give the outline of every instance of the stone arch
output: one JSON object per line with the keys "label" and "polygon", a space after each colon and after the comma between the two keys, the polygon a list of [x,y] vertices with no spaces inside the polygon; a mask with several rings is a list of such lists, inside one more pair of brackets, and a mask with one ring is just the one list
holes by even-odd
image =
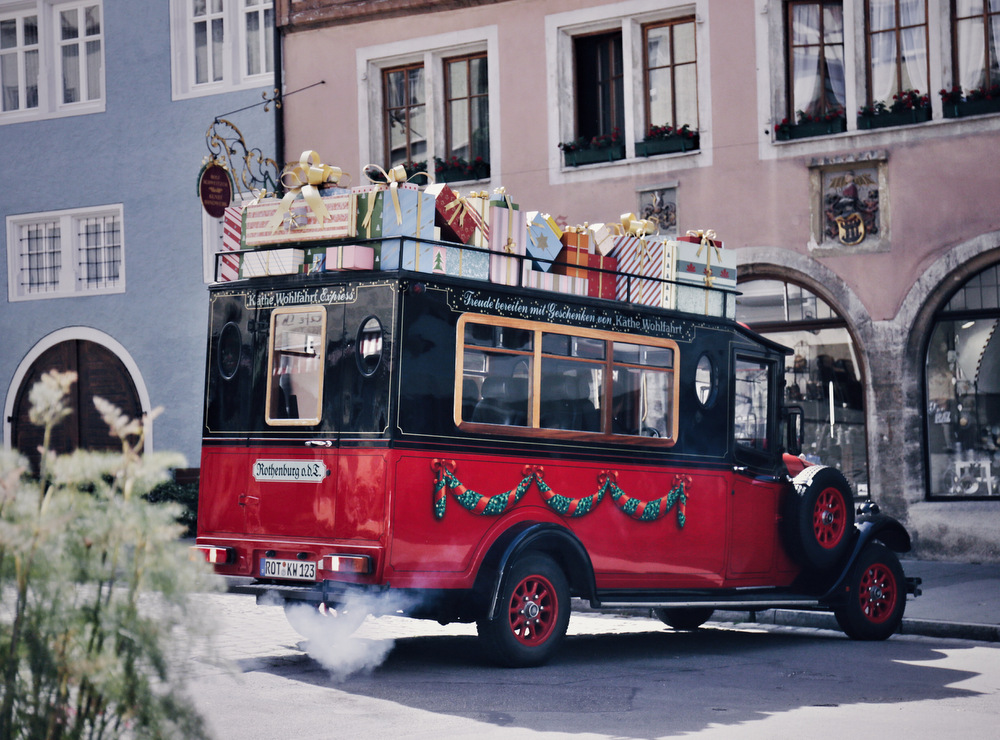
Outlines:
{"label": "stone arch", "polygon": [[[92,396],[99,395],[115,403],[130,417],[147,413],[150,408],[149,395],[135,362],[122,345],[102,332],[85,327],[66,327],[48,335],[35,344],[18,365],[7,393],[4,412],[6,445],[21,450],[37,466],[37,446],[40,441],[40,432],[27,421],[27,392],[40,375],[50,369],[71,369],[77,371],[79,376],[70,400],[75,414],[60,426],[53,448],[60,452],[78,446],[94,449],[117,449],[117,443],[110,437],[92,406]],[[146,450],[152,450],[151,428],[147,431]]]}

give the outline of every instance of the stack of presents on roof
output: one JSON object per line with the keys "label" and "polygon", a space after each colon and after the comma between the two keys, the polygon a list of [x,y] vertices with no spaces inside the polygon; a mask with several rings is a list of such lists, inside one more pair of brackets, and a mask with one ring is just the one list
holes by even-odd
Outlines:
{"label": "stack of presents on roof", "polygon": [[217,257],[217,280],[222,281],[269,276],[349,270],[405,270],[446,275],[731,318],[735,312],[736,263],[734,250],[726,250],[712,232],[693,232],[674,238],[656,234],[655,224],[627,213],[614,223],[590,223],[563,229],[545,212],[524,210],[501,188],[461,195],[446,184],[417,185],[409,182],[403,166],[386,171],[372,164],[364,169],[370,184],[345,187],[340,169],[321,163],[317,152],[308,151],[281,175],[287,193],[281,198],[260,198],[245,205],[229,206],[224,215],[223,250]]}

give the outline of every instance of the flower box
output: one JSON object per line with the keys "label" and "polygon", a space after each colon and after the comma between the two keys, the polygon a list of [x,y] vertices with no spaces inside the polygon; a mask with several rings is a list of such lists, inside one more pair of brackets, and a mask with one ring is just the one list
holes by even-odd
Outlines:
{"label": "flower box", "polygon": [[693,137],[675,136],[662,139],[654,139],[636,142],[635,151],[637,157],[647,157],[661,154],[682,152],[700,149],[700,137],[696,133]]}
{"label": "flower box", "polygon": [[985,98],[981,99],[968,101],[961,101],[953,103],[943,103],[943,109],[944,117],[949,118],[956,118],[1000,112],[1000,98]]}
{"label": "flower box", "polygon": [[601,148],[579,149],[568,151],[564,151],[566,166],[573,167],[604,162],[609,162],[625,158],[625,144],[619,144]]}
{"label": "flower box", "polygon": [[846,128],[846,118],[836,118],[829,121],[813,121],[796,124],[789,124],[777,130],[776,135],[777,139],[783,141],[785,140],[807,138],[824,135],[830,135],[844,132]]}
{"label": "flower box", "polygon": [[859,115],[857,119],[857,125],[859,129],[873,129],[927,122],[931,117],[931,111],[929,107],[924,107],[899,111],[882,113],[869,116]]}

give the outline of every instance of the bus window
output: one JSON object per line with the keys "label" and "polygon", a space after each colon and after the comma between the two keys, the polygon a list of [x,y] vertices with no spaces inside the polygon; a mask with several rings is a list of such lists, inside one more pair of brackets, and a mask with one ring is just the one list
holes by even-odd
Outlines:
{"label": "bus window", "polygon": [[511,426],[528,426],[530,402],[530,378],[533,359],[533,332],[507,326],[494,326],[469,322],[465,328],[464,337],[466,349],[463,354],[462,395],[462,419],[470,422]]}
{"label": "bus window", "polygon": [[269,371],[266,396],[266,422],[270,425],[317,425],[321,419],[326,313],[322,308],[298,307],[283,309],[275,309],[271,317],[271,343],[269,349]]}
{"label": "bus window", "polygon": [[668,438],[672,438],[674,426],[673,411],[673,349],[665,347],[651,346],[623,342],[614,342],[613,389],[613,433]]}
{"label": "bus window", "polygon": [[[674,443],[677,429],[675,372],[676,344],[668,340],[651,338],[640,342],[619,340],[623,335],[604,331],[582,330],[527,321],[467,315],[460,322],[461,381],[456,386],[455,407],[457,421],[548,430],[556,437],[560,431],[625,436],[659,438],[669,445]],[[537,388],[538,398],[532,398],[532,390]],[[610,396],[613,409],[608,410]]]}
{"label": "bus window", "polygon": [[544,428],[594,432],[601,432],[601,413],[604,382],[605,341],[589,338],[544,332],[542,336],[541,380],[539,426]]}
{"label": "bus window", "polygon": [[767,452],[769,395],[769,366],[766,362],[745,358],[737,358],[734,383],[735,395],[735,417],[734,430],[736,443],[743,447],[763,452]]}

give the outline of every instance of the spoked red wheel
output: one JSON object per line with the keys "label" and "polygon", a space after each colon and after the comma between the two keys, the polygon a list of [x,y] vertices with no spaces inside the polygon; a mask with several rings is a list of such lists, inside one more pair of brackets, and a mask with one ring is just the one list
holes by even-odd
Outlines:
{"label": "spoked red wheel", "polygon": [[539,575],[532,575],[523,579],[514,587],[508,607],[508,617],[511,631],[520,643],[532,646],[541,644],[551,636],[558,619],[559,606],[554,586],[549,580]]}
{"label": "spoked red wheel", "polygon": [[815,539],[820,546],[827,550],[835,548],[842,540],[846,529],[847,511],[847,506],[842,492],[835,488],[830,487],[821,491],[817,497],[813,513],[813,530]]}
{"label": "spoked red wheel", "polygon": [[882,563],[875,563],[869,567],[861,577],[858,596],[861,610],[872,623],[879,624],[884,623],[892,617],[897,601],[900,597],[898,583],[894,575],[888,566]]}
{"label": "spoked red wheel", "polygon": [[786,499],[786,508],[783,525],[790,551],[803,566],[821,571],[840,566],[846,558],[853,542],[855,516],[852,493],[848,482],[840,471],[826,466],[811,466],[806,468],[793,479],[794,494]]}
{"label": "spoked red wheel", "polygon": [[494,619],[482,619],[477,623],[478,633],[487,652],[499,664],[514,667],[537,666],[552,657],[565,635],[570,614],[569,585],[561,568],[549,557],[541,554],[529,554],[516,561],[505,575],[500,595],[500,608]]}
{"label": "spoked red wheel", "polygon": [[847,591],[846,602],[835,608],[834,613],[838,623],[848,636],[857,640],[884,640],[897,630],[902,620],[905,607],[904,575],[897,556],[877,541],[867,544],[858,557],[845,584]]}

